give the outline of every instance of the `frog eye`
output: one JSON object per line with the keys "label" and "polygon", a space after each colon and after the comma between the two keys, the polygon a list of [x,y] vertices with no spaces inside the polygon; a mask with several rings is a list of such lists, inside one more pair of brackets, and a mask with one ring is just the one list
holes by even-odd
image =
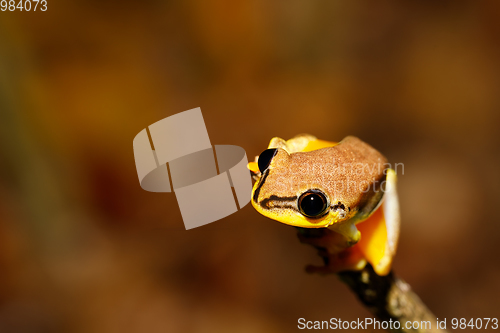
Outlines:
{"label": "frog eye", "polygon": [[324,213],[328,207],[328,201],[326,195],[322,191],[318,190],[309,190],[301,195],[298,200],[298,206],[301,213],[307,217],[318,217]]}
{"label": "frog eye", "polygon": [[266,150],[262,152],[259,156],[258,161],[258,166],[261,173],[263,173],[268,167],[271,162],[272,158],[276,155],[277,151],[277,149],[266,149]]}

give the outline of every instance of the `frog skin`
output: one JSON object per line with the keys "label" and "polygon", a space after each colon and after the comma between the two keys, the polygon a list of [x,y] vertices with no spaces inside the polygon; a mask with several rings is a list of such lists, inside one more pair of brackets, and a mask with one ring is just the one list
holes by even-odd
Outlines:
{"label": "frog skin", "polygon": [[253,187],[251,201],[254,208],[263,215],[279,222],[301,228],[327,228],[325,236],[318,238],[308,238],[299,236],[301,240],[326,251],[328,259],[325,267],[310,267],[309,270],[321,273],[349,270],[360,270],[369,262],[377,274],[384,275],[389,273],[396,250],[399,234],[399,208],[396,190],[396,174],[382,154],[356,137],[348,136],[338,143],[320,140],[313,136],[303,134],[286,141],[280,138],[273,138],[266,150],[249,165],[255,183]]}

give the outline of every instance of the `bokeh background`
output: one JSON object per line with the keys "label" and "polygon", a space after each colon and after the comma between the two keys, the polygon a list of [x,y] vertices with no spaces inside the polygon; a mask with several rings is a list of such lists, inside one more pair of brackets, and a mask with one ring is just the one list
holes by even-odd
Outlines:
{"label": "bokeh background", "polygon": [[250,158],[260,153],[274,135],[286,138],[305,132],[333,142],[354,134],[385,154],[392,163],[404,163],[404,174],[398,174],[403,226],[395,268],[439,318],[500,317],[499,203],[500,173],[500,3],[496,1],[301,1],[297,0],[249,1],[71,1],[49,0],[47,12],[0,12],[0,332],[297,332],[297,319],[326,320],[332,317],[350,320],[371,316],[335,276],[307,275],[303,266],[321,261],[313,249],[299,243],[294,229],[260,216],[250,205],[228,218],[186,232],[173,194],[146,193],[139,186],[132,151],[132,138],[150,123],[193,107],[201,107],[212,143],[244,146]]}

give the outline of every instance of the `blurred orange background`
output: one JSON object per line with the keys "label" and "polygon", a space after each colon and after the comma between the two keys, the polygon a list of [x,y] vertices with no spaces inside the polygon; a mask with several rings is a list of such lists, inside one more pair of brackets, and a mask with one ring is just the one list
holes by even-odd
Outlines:
{"label": "blurred orange background", "polygon": [[0,332],[297,332],[297,320],[358,319],[371,315],[335,276],[307,275],[303,266],[321,261],[313,249],[299,243],[293,228],[262,217],[250,206],[222,220],[186,232],[174,194],[145,193],[138,184],[131,142],[139,131],[162,118],[196,107],[201,107],[212,143],[244,146],[250,159],[265,149],[272,136],[287,138],[304,132],[332,142],[354,134],[384,153],[392,163],[405,164],[398,183],[402,213],[402,231],[394,271],[406,280],[440,319],[499,317],[500,303],[499,217],[500,159],[500,3],[496,1],[228,1],[49,1],[47,12],[0,12]]}

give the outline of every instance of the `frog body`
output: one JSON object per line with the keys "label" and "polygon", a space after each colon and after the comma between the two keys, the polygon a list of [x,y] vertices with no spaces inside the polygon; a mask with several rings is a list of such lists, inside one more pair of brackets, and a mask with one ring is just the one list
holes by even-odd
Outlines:
{"label": "frog body", "polygon": [[316,270],[321,271],[361,270],[368,261],[379,275],[384,275],[389,272],[396,249],[399,232],[399,210],[395,185],[396,175],[382,154],[356,137],[349,136],[338,143],[320,140],[311,135],[303,134],[286,141],[280,138],[272,138],[268,148],[248,167],[252,172],[255,182],[252,192],[252,204],[257,211],[267,217],[283,223],[301,228],[328,228],[327,236],[316,239],[300,239],[327,251],[329,264]]}

